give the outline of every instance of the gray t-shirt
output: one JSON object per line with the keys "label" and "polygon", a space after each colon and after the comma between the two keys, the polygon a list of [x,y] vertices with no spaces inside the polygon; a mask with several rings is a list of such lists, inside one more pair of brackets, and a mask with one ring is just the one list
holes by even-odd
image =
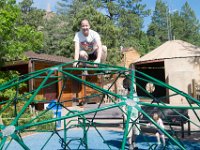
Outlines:
{"label": "gray t-shirt", "polygon": [[89,54],[93,53],[98,47],[97,46],[97,41],[101,40],[100,39],[100,35],[96,32],[90,29],[89,30],[89,34],[88,36],[84,36],[82,32],[83,31],[80,31],[76,33],[73,41],[75,42],[79,42],[80,48],[80,50],[84,50],[85,51]]}

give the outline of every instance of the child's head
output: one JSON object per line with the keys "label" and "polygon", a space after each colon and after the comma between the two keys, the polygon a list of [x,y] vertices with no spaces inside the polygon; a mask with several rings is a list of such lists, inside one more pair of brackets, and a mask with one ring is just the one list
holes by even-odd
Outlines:
{"label": "child's head", "polygon": [[153,114],[153,118],[156,122],[159,118],[159,117],[158,113],[155,113]]}

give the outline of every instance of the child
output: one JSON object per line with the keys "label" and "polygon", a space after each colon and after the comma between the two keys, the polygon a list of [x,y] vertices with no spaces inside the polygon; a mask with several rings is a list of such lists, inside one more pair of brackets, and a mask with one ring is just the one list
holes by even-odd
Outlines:
{"label": "child", "polygon": [[[129,148],[129,150],[133,150],[134,148],[134,150],[138,149],[137,145],[136,144],[136,135],[137,137],[140,133],[140,128],[138,116],[138,111],[134,106],[130,106],[128,105],[123,107],[124,112],[128,113],[128,109],[131,109],[130,119],[128,127],[128,131],[130,131],[127,136]],[[133,94],[133,99],[129,99],[126,101],[134,101],[131,103],[135,103],[137,105],[136,103],[140,100],[139,99],[136,93]],[[124,117],[125,121],[127,120],[127,116],[126,115],[128,114],[124,114]]]}
{"label": "child", "polygon": [[[161,138],[164,146],[165,144],[165,137],[163,133],[160,129],[157,129],[157,131],[155,135],[156,135],[158,145],[159,144],[161,144],[160,139]],[[164,125],[162,120],[159,116],[158,113],[154,113],[153,116],[153,118],[158,125],[162,128],[164,129]]]}

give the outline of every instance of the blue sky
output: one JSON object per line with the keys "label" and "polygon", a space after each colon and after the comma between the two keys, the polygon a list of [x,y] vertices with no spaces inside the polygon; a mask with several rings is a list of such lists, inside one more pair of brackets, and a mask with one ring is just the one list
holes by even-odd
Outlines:
{"label": "blue sky", "polygon": [[[183,5],[186,1],[188,1],[188,2],[190,6],[194,11],[196,15],[197,19],[199,19],[200,21],[200,7],[199,9],[200,4],[200,0],[163,0],[163,1],[167,3],[171,11],[178,10],[180,10]],[[47,9],[48,6],[50,6],[51,10],[54,11],[56,10],[56,5],[57,1],[62,1],[60,0],[34,0],[34,6],[42,9]],[[146,4],[148,9],[150,9],[154,10],[155,6],[155,4],[156,0],[142,0],[144,4]],[[147,17],[146,19],[145,17],[144,25],[146,29],[151,20],[151,17]],[[17,2],[21,1],[23,0],[17,0]]]}

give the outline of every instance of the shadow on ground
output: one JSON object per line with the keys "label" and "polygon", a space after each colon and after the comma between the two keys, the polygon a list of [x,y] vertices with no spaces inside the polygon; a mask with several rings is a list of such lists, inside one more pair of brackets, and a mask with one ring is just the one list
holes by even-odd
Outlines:
{"label": "shadow on ground", "polygon": [[[100,150],[111,149],[121,149],[121,147],[123,139],[123,132],[121,131],[112,130],[104,129],[99,129],[98,131],[94,129],[90,129],[88,132],[87,136],[88,149],[96,149]],[[38,150],[42,149],[47,150],[52,150],[63,149],[63,148],[59,142],[61,136],[63,139],[64,133],[64,131],[59,131],[58,134],[46,133],[39,133],[25,137],[23,139],[25,144],[31,149]],[[167,143],[165,148],[161,145],[156,145],[156,137],[151,135],[139,135],[136,139],[136,144],[139,150],[146,150],[151,148],[156,150],[163,149],[167,150],[176,149],[180,149],[174,144],[170,141],[166,139]],[[71,141],[68,146],[67,149],[86,149],[85,145],[81,143],[81,140],[75,140],[83,138],[83,134],[82,130],[78,129],[73,129],[67,132],[67,141]],[[184,140],[179,141],[184,145],[185,149],[190,150],[196,150],[200,149],[200,141],[196,141]],[[19,150],[23,150],[19,144],[13,140],[10,144],[7,149],[10,150],[16,149]],[[125,148],[128,149],[128,146],[126,142]]]}

